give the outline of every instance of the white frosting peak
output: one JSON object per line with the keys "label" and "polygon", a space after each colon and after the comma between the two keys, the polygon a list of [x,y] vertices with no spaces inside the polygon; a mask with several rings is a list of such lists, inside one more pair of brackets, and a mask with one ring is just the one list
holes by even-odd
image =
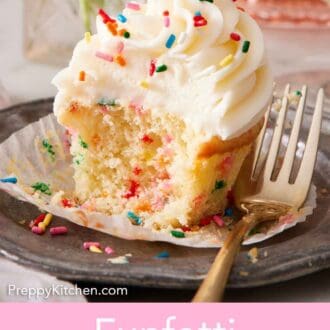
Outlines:
{"label": "white frosting peak", "polygon": [[[76,47],[69,67],[58,74],[53,81],[59,90],[55,103],[55,114],[59,115],[72,100],[78,101],[86,105],[92,105],[102,98],[113,99],[125,106],[133,102],[138,103],[153,111],[166,111],[181,116],[191,128],[205,135],[205,139],[211,136],[219,136],[223,139],[228,139],[240,134],[255,124],[262,116],[272,93],[272,77],[265,59],[264,41],[260,29],[252,18],[237,8],[232,0],[217,0],[213,2],[194,0],[150,0],[145,4],[141,4],[136,8],[126,8],[117,20],[117,27],[111,23],[111,29],[99,15],[97,19],[97,34],[92,37],[90,43],[83,39]],[[164,72],[156,72],[151,76],[149,72],[152,61],[156,63],[156,67],[167,66]],[[125,59],[126,66],[108,60],[120,55]],[[86,81],[78,81],[79,71],[86,71]],[[123,37],[119,31],[124,29],[130,33],[130,38]],[[96,51],[107,56],[108,61],[95,56]],[[247,48],[249,42],[249,50],[245,53],[242,48]]]}

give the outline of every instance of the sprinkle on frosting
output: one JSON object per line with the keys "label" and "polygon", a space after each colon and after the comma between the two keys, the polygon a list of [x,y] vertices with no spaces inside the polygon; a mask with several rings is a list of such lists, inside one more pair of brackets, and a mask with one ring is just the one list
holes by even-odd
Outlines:
{"label": "sprinkle on frosting", "polygon": [[86,43],[90,43],[91,39],[91,33],[89,32],[85,32],[84,37],[84,38],[86,42]]}
{"label": "sprinkle on frosting", "polygon": [[106,24],[109,32],[111,32],[113,36],[117,36],[118,34],[116,23],[109,22],[107,23]]}
{"label": "sprinkle on frosting", "polygon": [[30,186],[36,191],[39,191],[47,195],[51,195],[52,193],[49,185],[43,182],[37,182]]}
{"label": "sprinkle on frosting", "polygon": [[99,51],[96,51],[95,54],[95,56],[99,58],[109,62],[113,62],[114,61],[113,56],[104,53]]}
{"label": "sprinkle on frosting", "polygon": [[149,88],[149,84],[146,80],[142,80],[142,82],[141,80],[139,84],[140,86],[141,87],[145,89],[148,89]]}
{"label": "sprinkle on frosting", "polygon": [[168,26],[169,28],[171,23],[170,21],[169,12],[167,11],[168,12],[164,12],[164,26],[168,28]]}
{"label": "sprinkle on frosting", "polygon": [[[63,71],[54,79],[54,83],[59,89],[58,100],[55,104],[55,113],[58,117],[71,97],[84,104],[90,101],[95,104],[98,97],[107,89],[125,104],[129,104],[135,99],[144,104],[146,109],[155,109],[180,116],[195,132],[205,132],[205,139],[218,136],[225,140],[238,136],[252,127],[259,121],[263,114],[272,92],[272,76],[265,58],[265,49],[261,30],[250,16],[242,15],[231,0],[224,0],[215,2],[203,1],[150,0],[140,4],[132,2],[134,9],[129,5],[120,14],[128,20],[122,24],[122,18],[116,15],[116,21],[101,9],[97,18],[97,31],[89,45],[85,42],[78,44],[68,70]],[[127,61],[127,70],[121,70],[121,65],[113,65],[103,66],[93,58],[96,50],[112,55],[115,63],[118,55],[123,56],[125,61],[120,61],[124,65]],[[233,63],[223,71],[219,64],[229,52],[234,56]],[[140,81],[147,80],[146,76],[158,78],[152,80],[152,86],[147,93],[139,87]],[[74,81],[78,80],[79,69],[75,68],[80,68],[86,71],[86,83],[76,87]],[[117,45],[120,39],[125,43],[124,53],[117,52]],[[172,74],[156,74],[156,70],[163,72],[160,68],[164,64]],[[165,16],[171,19],[170,30],[164,27]],[[157,65],[149,65],[153,59],[157,59]],[[239,56],[248,51],[252,56]],[[256,46],[248,48],[246,41]],[[112,31],[108,32],[107,23]],[[176,38],[173,44],[172,35]]]}
{"label": "sprinkle on frosting", "polygon": [[175,43],[176,37],[174,34],[171,34],[168,39],[166,43],[166,48],[170,49],[170,47],[171,49],[174,43]]}
{"label": "sprinkle on frosting", "polygon": [[117,46],[117,50],[118,54],[121,54],[123,52],[124,48],[124,44],[121,40],[120,42],[118,42]]}
{"label": "sprinkle on frosting", "polygon": [[250,41],[246,40],[247,41],[244,41],[242,48],[242,52],[245,53],[247,53],[249,51],[250,45]]}
{"label": "sprinkle on frosting", "polygon": [[226,56],[220,63],[220,65],[221,67],[225,67],[232,63],[234,58],[233,54],[230,54]]}
{"label": "sprinkle on frosting", "polygon": [[79,74],[79,81],[83,81],[82,82],[86,80],[86,75],[85,71],[80,71]]}
{"label": "sprinkle on frosting", "polygon": [[155,60],[151,60],[149,70],[149,75],[152,76],[153,76],[156,70],[156,62]]}
{"label": "sprinkle on frosting", "polygon": [[127,39],[131,38],[130,37],[130,32],[126,31],[123,33],[123,37]]}
{"label": "sprinkle on frosting", "polygon": [[119,21],[122,23],[126,23],[127,22],[127,18],[122,14],[118,14],[117,19]]}
{"label": "sprinkle on frosting", "polygon": [[206,26],[208,22],[207,22],[206,18],[205,18],[200,14],[202,13],[198,13],[201,15],[196,16],[195,14],[194,19],[194,26],[197,27],[201,27]]}
{"label": "sprinkle on frosting", "polygon": [[167,71],[168,67],[165,65],[161,65],[156,68],[156,72],[159,73]]}
{"label": "sprinkle on frosting", "polygon": [[235,33],[231,33],[230,36],[231,39],[235,41],[240,41],[241,40],[241,36],[239,34]]}
{"label": "sprinkle on frosting", "polygon": [[99,9],[99,10],[98,14],[102,17],[103,23],[106,24],[109,22],[113,22],[112,23],[116,21],[111,18],[110,17],[103,9]]}
{"label": "sprinkle on frosting", "polygon": [[115,59],[116,63],[123,67],[126,66],[126,61],[124,57],[120,55],[117,55]]}
{"label": "sprinkle on frosting", "polygon": [[126,8],[128,8],[132,10],[136,10],[136,11],[140,10],[140,5],[138,3],[132,2],[130,2],[126,4]]}

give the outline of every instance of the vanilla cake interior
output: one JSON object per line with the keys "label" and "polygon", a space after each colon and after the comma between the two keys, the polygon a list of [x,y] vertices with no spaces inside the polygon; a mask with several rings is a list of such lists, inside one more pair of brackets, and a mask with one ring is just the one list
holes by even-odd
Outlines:
{"label": "vanilla cake interior", "polygon": [[72,136],[71,152],[75,171],[74,178],[76,185],[76,196],[80,204],[84,204],[92,211],[96,210],[108,214],[126,214],[134,224],[152,226],[156,229],[171,227],[195,227],[203,218],[223,211],[227,202],[226,196],[233,184],[244,159],[250,150],[252,141],[260,125],[237,140],[231,147],[227,140],[225,146],[230,146],[229,150],[221,149],[213,140],[208,144],[202,143],[200,135],[196,135],[180,118],[169,114],[159,116],[151,111],[132,105],[127,108],[122,107],[114,101],[102,99],[96,106],[87,108],[72,101],[70,108],[61,113],[60,122],[69,129]]}

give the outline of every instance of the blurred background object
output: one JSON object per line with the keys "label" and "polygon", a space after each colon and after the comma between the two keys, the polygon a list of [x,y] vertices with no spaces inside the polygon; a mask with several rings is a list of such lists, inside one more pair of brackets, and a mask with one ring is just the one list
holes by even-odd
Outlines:
{"label": "blurred background object", "polygon": [[330,26],[330,0],[239,0],[238,2],[254,17],[261,23],[264,25],[270,25],[283,27],[284,26],[292,26],[296,28],[300,24],[304,26]]}
{"label": "blurred background object", "polygon": [[103,8],[115,16],[124,6],[125,1],[121,0],[67,0],[63,1],[51,0],[24,0],[24,51],[27,58],[39,62],[58,65],[66,65],[71,56],[74,45],[82,38],[84,31],[95,32],[95,18],[99,8]]}

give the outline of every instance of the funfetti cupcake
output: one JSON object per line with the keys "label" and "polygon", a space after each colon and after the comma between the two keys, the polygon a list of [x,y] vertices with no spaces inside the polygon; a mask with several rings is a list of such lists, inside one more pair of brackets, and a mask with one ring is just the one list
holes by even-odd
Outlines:
{"label": "funfetti cupcake", "polygon": [[212,215],[222,213],[227,203],[227,196],[236,179],[241,166],[262,127],[265,109],[272,93],[272,76],[266,61],[263,37],[257,23],[231,0],[202,1],[196,0],[150,0],[145,4],[130,2],[118,17],[111,17],[101,9],[97,18],[97,33],[91,36],[88,32],[76,47],[69,67],[60,72],[53,80],[59,91],[55,100],[54,111],[59,123],[67,128],[71,135],[71,152],[73,159],[76,201],[80,205],[88,205],[92,210],[111,215],[125,215],[135,224],[156,229],[169,228],[196,228]]}

